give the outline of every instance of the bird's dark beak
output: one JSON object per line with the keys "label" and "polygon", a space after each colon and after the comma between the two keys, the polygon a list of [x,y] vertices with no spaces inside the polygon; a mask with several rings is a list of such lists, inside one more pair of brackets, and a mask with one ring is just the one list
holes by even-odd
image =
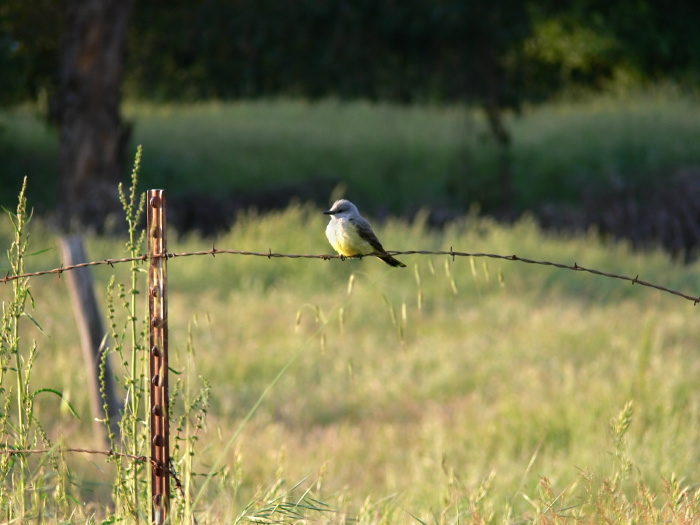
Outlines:
{"label": "bird's dark beak", "polygon": [[334,212],[331,210],[327,210],[329,211],[324,211],[323,214],[330,215],[332,215]]}

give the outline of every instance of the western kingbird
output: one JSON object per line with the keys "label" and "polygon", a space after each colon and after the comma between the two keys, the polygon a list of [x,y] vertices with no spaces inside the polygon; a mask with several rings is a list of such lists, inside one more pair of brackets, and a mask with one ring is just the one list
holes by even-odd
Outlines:
{"label": "western kingbird", "polygon": [[331,209],[322,213],[332,216],[326,230],[326,235],[333,248],[341,255],[349,257],[364,255],[375,252],[383,253],[376,256],[394,268],[407,266],[387,253],[378,239],[369,222],[360,215],[355,205],[346,199],[336,200]]}

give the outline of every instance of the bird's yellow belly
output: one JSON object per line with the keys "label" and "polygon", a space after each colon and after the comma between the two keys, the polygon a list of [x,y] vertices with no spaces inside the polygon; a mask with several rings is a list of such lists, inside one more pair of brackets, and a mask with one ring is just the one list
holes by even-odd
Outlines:
{"label": "bird's yellow belly", "polygon": [[370,244],[359,236],[355,228],[352,226],[333,225],[329,224],[326,231],[327,236],[330,243],[339,254],[349,257],[371,253],[374,251]]}

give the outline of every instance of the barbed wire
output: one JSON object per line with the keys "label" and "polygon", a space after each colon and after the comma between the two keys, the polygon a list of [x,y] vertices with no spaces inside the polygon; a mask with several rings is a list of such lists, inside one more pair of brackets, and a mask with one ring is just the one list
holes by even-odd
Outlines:
{"label": "barbed wire", "polygon": [[[81,453],[99,455],[110,457],[120,457],[129,459],[133,461],[145,463],[150,462],[154,468],[163,468],[155,460],[144,455],[138,455],[110,450],[102,450],[71,447],[53,447],[55,448],[31,449],[18,449],[8,448],[0,449],[0,454],[10,455],[33,454],[64,453],[68,452],[73,453]],[[166,469],[168,473],[173,479],[175,486],[184,499],[184,489],[175,469],[171,465]]]}
{"label": "barbed wire", "polygon": [[54,452],[60,453],[67,452],[71,452],[91,454],[102,455],[110,457],[122,457],[141,462],[148,462],[149,458],[146,456],[117,452],[110,450],[99,450],[82,448],[66,447],[54,447],[56,448],[33,449],[18,449],[8,448],[0,449],[0,454],[10,455],[31,454],[42,454]]}
{"label": "barbed wire", "polygon": [[[476,252],[474,253],[455,251],[451,247],[449,251],[414,250],[402,251],[387,251],[386,254],[395,255],[435,255],[457,257],[489,258],[552,267],[591,274],[624,281],[654,289],[677,296],[690,301],[696,306],[700,301],[700,296],[692,295],[644,280],[640,279],[638,274],[634,277],[608,272],[582,266],[576,263],[569,264],[525,258],[515,254],[509,255]],[[212,245],[212,249],[179,253],[173,252],[156,257],[176,258],[207,255],[214,256],[224,254],[263,257],[270,259],[275,258],[306,259],[319,259],[324,260],[339,259],[344,260],[349,258],[341,255],[319,254],[293,254],[272,252],[271,248],[266,252],[247,251],[228,249],[219,249]],[[60,276],[63,272],[92,266],[105,265],[113,266],[117,264],[136,261],[144,263],[148,261],[149,255],[145,254],[140,256],[117,259],[104,259],[51,269],[15,275],[7,273],[5,277],[0,278],[0,283],[5,283],[20,279],[52,274],[56,274]],[[383,253],[372,253],[355,257],[361,259],[365,257],[383,255]]]}

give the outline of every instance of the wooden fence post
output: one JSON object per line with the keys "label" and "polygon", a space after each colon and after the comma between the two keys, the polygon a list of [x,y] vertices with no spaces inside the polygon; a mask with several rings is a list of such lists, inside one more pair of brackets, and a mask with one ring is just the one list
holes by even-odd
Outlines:
{"label": "wooden fence post", "polygon": [[[91,411],[94,419],[101,420],[105,417],[99,383],[100,363],[105,349],[106,333],[95,295],[92,275],[90,267],[83,267],[64,273],[67,280],[80,335],[82,349],[86,367],[87,385],[90,392]],[[117,397],[114,378],[108,358],[105,362],[104,386],[111,431],[119,438],[120,404]],[[71,266],[88,261],[81,237],[77,234],[59,238],[59,245],[64,266]],[[95,433],[104,431],[104,427],[100,424],[95,426]],[[106,434],[104,437],[109,447],[109,438]]]}
{"label": "wooden fence post", "polygon": [[168,384],[168,327],[167,304],[167,271],[166,220],[165,216],[166,204],[164,190],[149,190],[147,194],[147,236],[149,259],[148,284],[150,371],[150,428],[151,450],[151,522],[158,525],[166,523],[168,519],[170,499],[169,415]]}

